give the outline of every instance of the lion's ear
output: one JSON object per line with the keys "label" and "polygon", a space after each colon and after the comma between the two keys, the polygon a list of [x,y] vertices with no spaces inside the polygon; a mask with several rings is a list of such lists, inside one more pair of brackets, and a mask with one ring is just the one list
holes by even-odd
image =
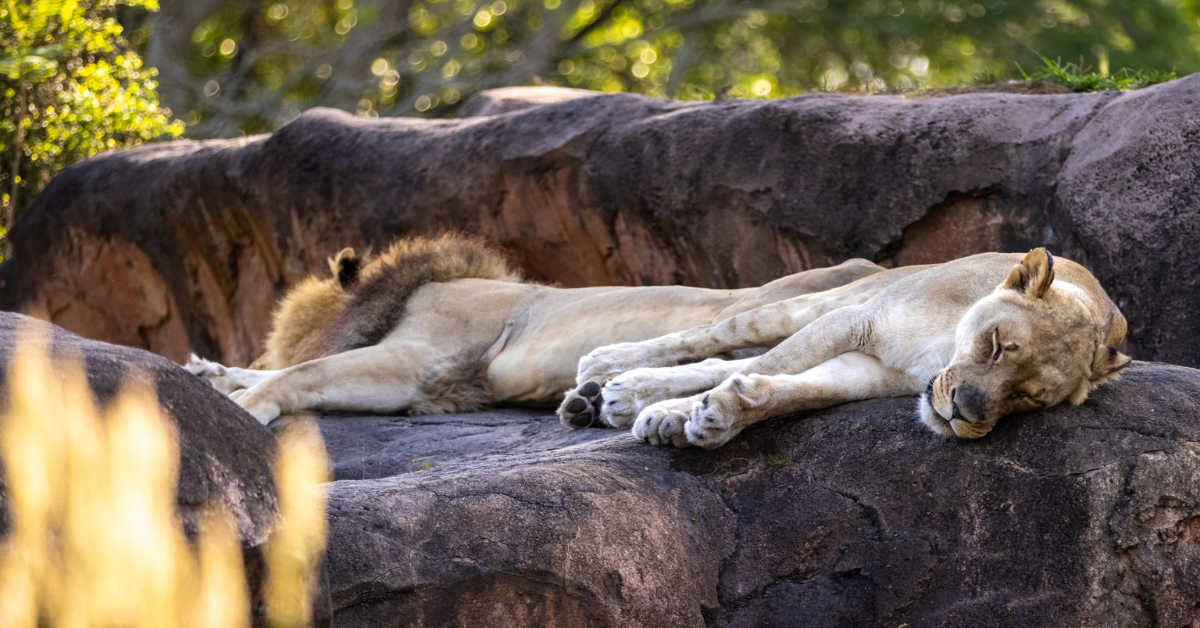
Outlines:
{"label": "lion's ear", "polygon": [[1054,280],[1053,257],[1045,248],[1037,248],[1032,250],[1013,268],[1001,287],[1018,291],[1036,298],[1042,298]]}
{"label": "lion's ear", "polygon": [[355,250],[350,247],[346,247],[339,252],[336,256],[329,258],[328,263],[333,274],[343,289],[347,289],[353,286],[357,281],[359,272],[361,265],[361,260],[356,254]]}
{"label": "lion's ear", "polygon": [[1122,370],[1128,366],[1132,360],[1129,356],[1122,354],[1114,347],[1102,345],[1097,350],[1092,367],[1091,383],[1095,385],[1118,378]]}

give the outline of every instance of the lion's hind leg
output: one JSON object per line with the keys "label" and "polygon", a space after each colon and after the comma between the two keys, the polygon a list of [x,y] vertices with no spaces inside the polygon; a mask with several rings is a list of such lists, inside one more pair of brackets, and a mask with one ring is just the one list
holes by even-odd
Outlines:
{"label": "lion's hind leg", "polygon": [[886,367],[875,357],[858,352],[849,352],[837,356],[799,374],[766,375],[751,373],[733,375],[707,393],[655,404],[642,411],[634,425],[634,435],[656,444],[669,442],[678,446],[691,445],[712,448],[723,445],[748,426],[770,417],[828,407],[850,401],[879,397],[901,396],[912,393],[912,384],[904,373]]}

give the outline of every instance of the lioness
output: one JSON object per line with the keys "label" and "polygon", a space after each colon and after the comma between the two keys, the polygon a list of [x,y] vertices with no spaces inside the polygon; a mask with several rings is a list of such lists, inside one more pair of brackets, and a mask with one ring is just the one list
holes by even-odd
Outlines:
{"label": "lioness", "polygon": [[[573,384],[580,357],[602,345],[643,340],[712,323],[799,295],[821,292],[878,274],[884,269],[864,260],[851,260],[835,267],[804,271],[752,289],[714,290],[684,287],[611,287],[567,289],[521,282],[498,254],[477,241],[455,235],[433,239],[413,238],[399,240],[377,258],[361,259],[348,248],[331,260],[332,278],[308,277],[287,294],[277,311],[259,370],[227,367],[193,357],[186,368],[210,381],[265,425],[279,415],[313,409],[383,413],[406,411],[416,414],[469,411],[491,403],[556,404]],[[595,421],[594,413],[574,413],[576,427]]]}
{"label": "lioness", "polygon": [[[597,414],[603,423],[620,428],[632,423],[634,435],[656,444],[720,446],[749,425],[769,417],[875,397],[918,395],[920,420],[940,435],[977,438],[986,434],[1006,415],[1049,407],[1066,401],[1079,405],[1097,385],[1115,378],[1131,359],[1116,350],[1126,334],[1126,321],[1090,272],[1072,261],[1057,260],[1041,247],[1023,255],[987,253],[933,266],[904,267],[879,273],[847,285],[748,310],[712,324],[638,343],[625,343],[598,348],[580,361],[575,390],[568,393],[558,412],[565,424],[576,425],[579,417]],[[716,356],[742,347],[774,346],[762,356],[740,360],[711,360],[677,367],[681,358]]]}

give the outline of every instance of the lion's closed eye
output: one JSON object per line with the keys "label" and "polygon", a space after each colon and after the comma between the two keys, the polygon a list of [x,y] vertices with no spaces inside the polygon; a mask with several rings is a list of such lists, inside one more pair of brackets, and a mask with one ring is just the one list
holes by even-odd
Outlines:
{"label": "lion's closed eye", "polygon": [[1016,391],[1009,397],[1014,402],[1030,408],[1040,408],[1049,405],[1043,402],[1042,397],[1044,391],[1028,392],[1030,391]]}

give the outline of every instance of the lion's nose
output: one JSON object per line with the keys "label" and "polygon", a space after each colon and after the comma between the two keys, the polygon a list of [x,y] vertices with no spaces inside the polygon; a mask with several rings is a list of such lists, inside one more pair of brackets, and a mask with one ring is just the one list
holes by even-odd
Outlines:
{"label": "lion's nose", "polygon": [[953,417],[962,420],[972,423],[982,421],[986,417],[987,403],[987,395],[973,386],[958,386],[952,392],[952,398]]}

